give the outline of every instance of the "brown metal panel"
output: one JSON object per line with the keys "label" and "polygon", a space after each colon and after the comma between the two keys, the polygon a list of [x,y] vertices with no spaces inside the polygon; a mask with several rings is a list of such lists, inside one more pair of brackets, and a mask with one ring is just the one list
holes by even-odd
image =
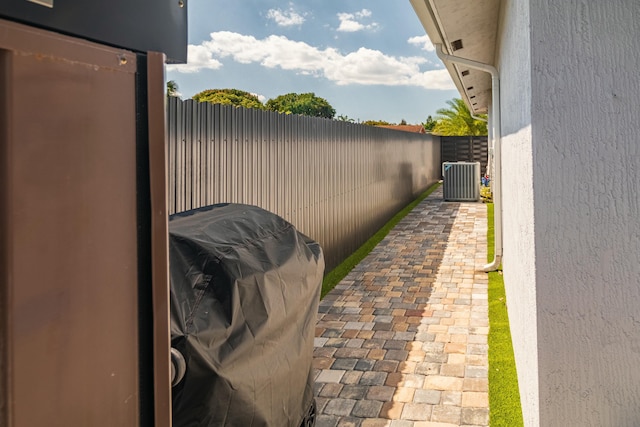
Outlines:
{"label": "brown metal panel", "polygon": [[139,52],[154,51],[162,51],[173,61],[186,62],[187,46],[187,1],[181,0],[112,0],[108,1],[98,0],[1,0],[0,5],[0,17],[25,23],[37,27],[48,29],[94,41]]}
{"label": "brown metal panel", "polygon": [[12,427],[33,426],[135,426],[139,421],[138,370],[136,192],[136,162],[135,55],[0,20],[0,49],[4,50],[2,64],[1,119],[4,125],[0,138],[3,178],[0,182],[2,246],[0,254],[1,270],[2,315],[5,321],[3,356],[6,384],[2,399],[9,404],[3,422]]}
{"label": "brown metal panel", "polygon": [[151,209],[152,213],[151,224],[151,253],[152,261],[154,345],[154,384],[155,427],[171,426],[170,368],[169,287],[168,252],[168,213],[167,190],[167,152],[165,144],[164,71],[164,55],[159,53],[149,53],[147,64],[148,94],[148,117]]}
{"label": "brown metal panel", "polygon": [[8,202],[7,187],[1,183],[7,182],[8,176],[8,166],[7,162],[8,154],[8,138],[9,104],[8,89],[11,85],[10,78],[10,57],[9,52],[0,48],[0,426],[7,426],[9,418],[8,391],[10,387],[10,378],[8,374],[8,345],[10,337],[8,328],[9,314],[8,308],[9,290],[7,285],[9,277],[8,272],[9,259],[10,255],[8,248],[9,231],[6,218]]}

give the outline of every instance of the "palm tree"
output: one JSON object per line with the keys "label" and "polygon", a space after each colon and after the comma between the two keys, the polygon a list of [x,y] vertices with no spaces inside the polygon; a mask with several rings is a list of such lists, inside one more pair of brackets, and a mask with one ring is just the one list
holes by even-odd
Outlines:
{"label": "palm tree", "polygon": [[170,97],[179,97],[178,87],[177,83],[173,80],[169,80],[171,81],[167,81],[166,85],[167,87],[167,96]]}
{"label": "palm tree", "polygon": [[[436,111],[436,123],[432,132],[435,134],[446,136],[463,136],[470,135],[474,136],[483,135],[487,135],[487,126],[486,122],[479,120],[473,118],[469,109],[462,99],[455,98],[446,102],[450,108],[443,108]],[[483,115],[479,117],[487,117]]]}
{"label": "palm tree", "polygon": [[351,118],[350,118],[346,115],[338,115],[336,119],[336,120],[341,121],[353,123],[355,123],[355,120]]}

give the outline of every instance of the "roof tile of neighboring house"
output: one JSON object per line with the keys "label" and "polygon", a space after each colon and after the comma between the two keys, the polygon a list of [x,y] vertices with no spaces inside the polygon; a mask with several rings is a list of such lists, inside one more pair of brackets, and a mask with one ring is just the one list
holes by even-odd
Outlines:
{"label": "roof tile of neighboring house", "polygon": [[424,127],[421,125],[381,125],[377,127],[379,127],[409,132],[424,134],[426,133]]}

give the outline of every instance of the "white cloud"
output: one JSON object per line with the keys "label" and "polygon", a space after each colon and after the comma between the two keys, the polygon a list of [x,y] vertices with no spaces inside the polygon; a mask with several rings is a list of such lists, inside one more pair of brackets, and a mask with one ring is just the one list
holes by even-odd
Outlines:
{"label": "white cloud", "polygon": [[430,52],[434,52],[435,48],[427,35],[422,35],[424,36],[418,36],[412,37],[408,39],[408,43],[419,47],[423,50]]}
{"label": "white cloud", "polygon": [[[254,37],[225,31],[211,33],[211,39],[197,46],[189,46],[188,64],[170,66],[174,70],[182,72],[194,72],[208,68],[219,69],[220,65],[219,59],[228,58],[240,63],[257,63],[268,68],[279,68],[303,74],[323,77],[340,85],[358,84],[363,85],[409,86],[416,86],[431,89],[447,90],[455,88],[446,70],[422,70],[421,66],[429,62],[423,57],[393,57],[376,50],[361,48],[356,51],[344,54],[333,48],[320,49],[303,42],[294,41],[282,36],[273,35],[261,40]],[[192,61],[192,53],[196,55]]]}
{"label": "white cloud", "polygon": [[266,96],[259,94],[255,93],[251,93],[251,95],[253,95],[257,97],[262,103],[266,102],[267,100]]}
{"label": "white cloud", "polygon": [[285,11],[278,9],[270,9],[267,13],[267,18],[272,19],[277,25],[285,27],[299,25],[303,24],[305,20],[304,16],[299,14],[292,9],[294,8],[288,8],[290,9]]}
{"label": "white cloud", "polygon": [[360,21],[364,18],[369,18],[372,14],[370,10],[366,9],[362,9],[361,11],[354,13],[339,13],[337,14],[340,24],[337,31],[344,32],[355,32],[363,30],[372,30],[377,28],[378,24],[374,22],[369,24],[364,24]]}
{"label": "white cloud", "polygon": [[188,49],[187,56],[188,60],[187,64],[169,65],[166,67],[168,71],[177,71],[183,73],[194,73],[198,72],[202,69],[218,69],[222,67],[222,63],[212,57],[212,52],[206,46],[200,45],[188,45]]}
{"label": "white cloud", "polygon": [[439,69],[435,70],[431,70],[416,74],[410,77],[412,84],[416,86],[427,87],[431,89],[450,90],[454,90],[455,86],[452,81],[451,77],[446,69]]}

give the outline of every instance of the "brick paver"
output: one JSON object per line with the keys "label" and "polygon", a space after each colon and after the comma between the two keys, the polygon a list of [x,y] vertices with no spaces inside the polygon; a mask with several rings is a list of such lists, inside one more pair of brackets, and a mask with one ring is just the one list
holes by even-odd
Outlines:
{"label": "brick paver", "polygon": [[314,359],[318,412],[317,427],[355,426],[365,427],[488,426],[488,383],[487,336],[488,332],[487,275],[480,270],[486,262],[486,206],[480,203],[463,203],[443,202],[441,187],[421,203],[391,231],[387,237],[331,292],[321,301],[316,332]]}

